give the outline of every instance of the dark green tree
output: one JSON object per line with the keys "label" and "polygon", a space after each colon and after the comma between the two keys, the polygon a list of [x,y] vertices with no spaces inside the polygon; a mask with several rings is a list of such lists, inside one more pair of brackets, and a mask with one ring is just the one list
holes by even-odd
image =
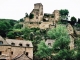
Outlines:
{"label": "dark green tree", "polygon": [[71,18],[71,25],[74,25],[77,21],[77,20],[74,16],[72,17]]}
{"label": "dark green tree", "polygon": [[50,56],[51,56],[52,52],[51,48],[49,48],[49,47],[45,45],[45,41],[41,41],[38,45],[38,47],[36,55],[37,56],[40,58],[46,58]]}
{"label": "dark green tree", "polygon": [[29,18],[29,19],[33,19],[34,18],[34,14],[30,13]]}
{"label": "dark green tree", "polygon": [[68,16],[69,12],[67,9],[62,9],[59,11],[61,16],[64,16],[62,15],[67,16]]}
{"label": "dark green tree", "polygon": [[20,22],[24,22],[24,19],[22,18],[21,17]]}
{"label": "dark green tree", "polygon": [[14,32],[12,31],[11,31],[7,33],[7,37],[11,39],[15,39],[16,36]]}

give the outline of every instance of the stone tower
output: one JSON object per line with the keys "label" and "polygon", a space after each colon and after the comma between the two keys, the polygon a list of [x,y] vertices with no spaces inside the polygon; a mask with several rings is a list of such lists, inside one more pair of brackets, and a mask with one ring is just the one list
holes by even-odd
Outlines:
{"label": "stone tower", "polygon": [[40,3],[36,3],[35,5],[34,3],[34,8],[31,13],[34,14],[34,18],[32,19],[33,21],[31,22],[41,22],[41,21],[43,17],[43,5]]}
{"label": "stone tower", "polygon": [[57,22],[58,21],[60,16],[59,11],[60,10],[54,10],[54,13],[53,11],[55,22]]}

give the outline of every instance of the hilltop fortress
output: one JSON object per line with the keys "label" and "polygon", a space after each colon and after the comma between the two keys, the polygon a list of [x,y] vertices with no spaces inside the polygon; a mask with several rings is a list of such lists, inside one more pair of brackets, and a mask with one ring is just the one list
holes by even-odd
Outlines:
{"label": "hilltop fortress", "polygon": [[59,11],[60,10],[53,10],[55,11],[51,14],[45,13],[43,13],[43,5],[40,3],[36,3],[35,5],[34,3],[34,8],[31,12],[31,14],[35,15],[34,16],[31,20],[29,17],[25,17],[24,20],[23,27],[35,28],[46,29],[50,28],[55,26],[56,22],[58,21],[60,16]]}

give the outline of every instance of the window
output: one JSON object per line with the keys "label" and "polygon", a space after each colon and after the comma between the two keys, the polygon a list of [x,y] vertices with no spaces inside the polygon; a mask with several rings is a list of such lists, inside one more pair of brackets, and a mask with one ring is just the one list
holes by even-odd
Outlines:
{"label": "window", "polygon": [[26,56],[28,56],[28,52],[26,52]]}
{"label": "window", "polygon": [[38,15],[38,12],[36,12],[36,15]]}
{"label": "window", "polygon": [[49,46],[51,46],[51,43],[48,43]]}
{"label": "window", "polygon": [[33,24],[33,22],[30,22],[30,24]]}
{"label": "window", "polygon": [[3,41],[0,41],[0,45],[4,44],[3,43]]}
{"label": "window", "polygon": [[27,44],[25,45],[28,47],[31,45]]}
{"label": "window", "polygon": [[13,55],[13,52],[11,52],[11,55]]}
{"label": "window", "polygon": [[35,18],[38,19],[38,17]]}
{"label": "window", "polygon": [[19,45],[20,46],[22,46],[21,42]]}
{"label": "window", "polygon": [[0,55],[2,55],[2,52],[0,50]]}
{"label": "window", "polygon": [[12,46],[15,46],[15,43],[11,43]]}

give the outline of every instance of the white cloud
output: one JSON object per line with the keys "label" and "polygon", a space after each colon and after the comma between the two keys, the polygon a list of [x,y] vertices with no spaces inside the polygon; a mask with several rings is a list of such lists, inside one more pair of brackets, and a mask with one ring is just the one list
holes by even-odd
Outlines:
{"label": "white cloud", "polygon": [[0,18],[4,18],[13,19],[19,19],[23,17],[24,17],[24,16],[26,12],[29,13],[31,12],[34,7],[34,3],[42,3],[44,8],[43,7],[44,11],[44,12],[48,13],[52,13],[55,9],[68,9],[70,13],[70,16],[76,16],[74,17],[78,18],[80,14],[79,10],[80,12],[80,7],[79,9],[80,3],[79,4],[80,1],[78,0],[0,0]]}

